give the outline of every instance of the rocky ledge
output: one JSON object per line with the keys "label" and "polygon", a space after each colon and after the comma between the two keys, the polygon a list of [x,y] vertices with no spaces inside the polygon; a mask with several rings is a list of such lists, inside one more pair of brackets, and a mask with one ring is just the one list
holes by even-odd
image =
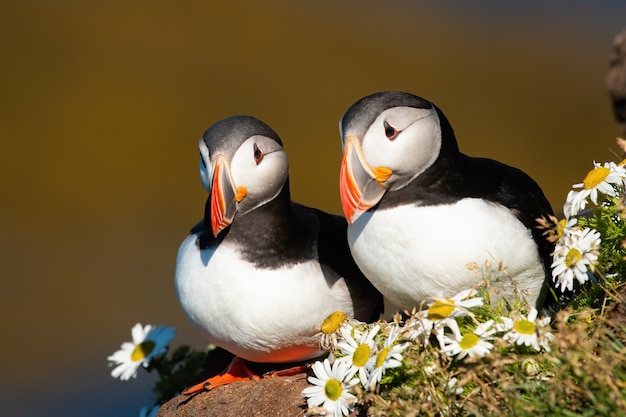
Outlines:
{"label": "rocky ledge", "polygon": [[163,405],[158,413],[158,417],[178,417],[215,416],[223,417],[270,416],[304,416],[307,408],[305,400],[300,392],[307,386],[306,374],[302,373],[294,376],[264,378],[259,381],[243,382],[237,382],[222,386],[191,396],[179,395]]}

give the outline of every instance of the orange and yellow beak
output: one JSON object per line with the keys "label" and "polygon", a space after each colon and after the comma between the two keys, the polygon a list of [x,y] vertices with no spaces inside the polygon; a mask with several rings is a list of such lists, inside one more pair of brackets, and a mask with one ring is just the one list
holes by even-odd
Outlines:
{"label": "orange and yellow beak", "polygon": [[353,224],[359,216],[378,203],[386,191],[386,187],[382,184],[391,176],[392,172],[389,168],[383,167],[372,168],[366,160],[358,138],[354,136],[347,136],[345,142],[344,151],[340,171],[340,194],[342,206],[345,216],[349,224]]}
{"label": "orange and yellow beak", "polygon": [[246,189],[242,187],[237,188],[233,181],[227,161],[224,157],[218,156],[215,162],[214,166],[211,190],[211,225],[213,234],[215,237],[224,229],[231,224],[237,210],[237,203],[243,199],[246,195]]}

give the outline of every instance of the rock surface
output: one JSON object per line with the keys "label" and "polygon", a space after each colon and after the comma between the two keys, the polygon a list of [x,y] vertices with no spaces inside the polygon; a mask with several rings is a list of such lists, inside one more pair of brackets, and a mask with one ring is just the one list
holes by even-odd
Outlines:
{"label": "rock surface", "polygon": [[303,374],[287,377],[274,377],[248,382],[237,382],[222,386],[191,396],[180,395],[165,403],[161,408],[157,417],[193,417],[197,416],[210,417],[232,417],[261,416],[304,416],[307,408],[305,400],[301,393],[308,384],[306,380],[307,375]]}
{"label": "rock surface", "polygon": [[[309,385],[307,381],[308,374],[302,373],[292,376],[279,376],[248,382],[236,382],[225,385],[192,396],[178,395],[161,406],[157,417],[264,417],[268,416],[291,417],[304,417],[308,410],[306,402],[302,394],[302,390]],[[365,416],[366,412],[357,408],[349,415],[353,417]],[[309,413],[310,417],[324,414]]]}

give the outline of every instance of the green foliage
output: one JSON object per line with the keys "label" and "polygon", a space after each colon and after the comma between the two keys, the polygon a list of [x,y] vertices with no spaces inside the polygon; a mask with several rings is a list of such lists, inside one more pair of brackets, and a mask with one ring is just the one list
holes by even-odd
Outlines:
{"label": "green foliage", "polygon": [[599,316],[592,320],[582,320],[570,311],[558,313],[555,323],[556,335],[551,352],[533,353],[519,353],[508,350],[496,349],[486,357],[473,361],[456,361],[443,354],[437,346],[431,344],[428,348],[412,347],[404,351],[405,365],[397,370],[392,382],[381,386],[377,393],[360,392],[361,401],[367,406],[367,415],[376,416],[485,416],[500,415],[525,417],[548,416],[617,416],[626,412],[626,350],[624,346],[626,335],[624,328],[614,329],[607,326],[607,321]]}
{"label": "green foliage", "polygon": [[160,378],[155,384],[153,388],[153,392],[156,404],[162,404],[176,395],[184,388],[189,386],[198,381],[200,376],[204,373],[208,355],[210,351],[194,351],[189,346],[183,345],[175,350],[169,358],[164,355],[152,361],[148,369],[150,371],[154,369],[159,373]]}
{"label": "green foliage", "polygon": [[622,195],[618,198],[614,197],[607,198],[598,206],[592,209],[592,216],[588,217],[582,215],[579,219],[579,225],[592,228],[600,232],[602,238],[602,242],[597,264],[594,271],[601,276],[612,281],[613,276],[616,275],[621,277],[626,276],[626,248],[622,245],[626,236],[626,221],[623,219],[626,214]]}

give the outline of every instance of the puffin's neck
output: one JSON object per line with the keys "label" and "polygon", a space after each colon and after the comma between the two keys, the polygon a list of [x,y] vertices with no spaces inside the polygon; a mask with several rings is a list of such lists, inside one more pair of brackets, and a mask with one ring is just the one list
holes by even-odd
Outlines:
{"label": "puffin's neck", "polygon": [[314,242],[316,234],[316,225],[303,222],[295,216],[290,199],[289,185],[287,181],[281,191],[275,199],[241,216],[236,215],[231,225],[218,236],[218,240],[223,234],[223,244],[232,243],[236,245],[243,259],[254,264],[259,268],[265,268],[276,269],[288,264],[293,264],[305,261],[314,257],[317,252]]}
{"label": "puffin's neck", "polygon": [[209,196],[205,204],[203,231],[199,243],[201,249],[215,246],[221,243],[224,239],[230,240],[232,239],[240,241],[248,239],[255,239],[252,241],[258,241],[267,240],[272,241],[277,234],[289,238],[293,216],[291,209],[289,186],[288,179],[285,184],[277,196],[271,201],[253,210],[249,213],[242,215],[237,214],[230,225],[219,233],[217,237],[214,238],[211,227],[211,196]]}
{"label": "puffin's neck", "polygon": [[228,230],[228,238],[250,242],[271,242],[278,243],[278,241],[290,239],[293,232],[293,214],[290,199],[289,183],[287,181],[277,196],[269,202],[247,213],[240,216],[236,215]]}
{"label": "puffin's neck", "polygon": [[[201,249],[216,248],[221,245],[235,245],[242,258],[260,268],[276,269],[289,264],[294,264],[313,259],[317,256],[317,248],[316,244],[318,225],[315,221],[307,221],[301,216],[295,215],[290,198],[289,185],[288,180],[277,196],[271,201],[243,215],[236,214],[232,223],[215,238],[212,233],[210,224],[211,206],[210,197],[206,204],[205,211],[204,229],[198,243]],[[309,220],[314,220],[315,216],[311,216]]]}
{"label": "puffin's neck", "polygon": [[376,209],[385,209],[407,204],[428,205],[448,204],[456,200],[459,195],[463,180],[463,173],[466,156],[458,152],[447,152],[440,155],[436,161],[431,166],[400,190],[388,191],[376,207]]}

